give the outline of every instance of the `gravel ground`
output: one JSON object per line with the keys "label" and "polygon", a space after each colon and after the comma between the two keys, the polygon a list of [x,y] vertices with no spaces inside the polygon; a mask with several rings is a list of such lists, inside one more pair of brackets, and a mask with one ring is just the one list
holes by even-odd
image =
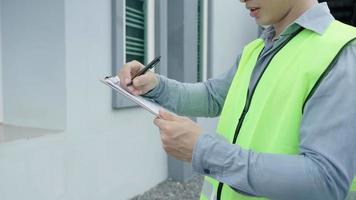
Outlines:
{"label": "gravel ground", "polygon": [[200,193],[203,181],[203,177],[199,176],[195,176],[185,183],[176,182],[169,179],[161,183],[155,187],[141,195],[135,197],[130,200],[198,200],[199,198]]}

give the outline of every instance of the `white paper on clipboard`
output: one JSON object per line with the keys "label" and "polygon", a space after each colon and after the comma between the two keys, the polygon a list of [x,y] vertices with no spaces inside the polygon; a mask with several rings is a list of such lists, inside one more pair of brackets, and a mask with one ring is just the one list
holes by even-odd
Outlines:
{"label": "white paper on clipboard", "polygon": [[159,114],[159,109],[163,108],[158,104],[156,103],[143,98],[144,97],[139,96],[135,96],[131,94],[124,89],[120,87],[120,79],[116,76],[114,77],[106,77],[105,79],[101,80],[100,81],[107,85],[124,96],[137,104],[142,107],[156,116],[160,115]]}

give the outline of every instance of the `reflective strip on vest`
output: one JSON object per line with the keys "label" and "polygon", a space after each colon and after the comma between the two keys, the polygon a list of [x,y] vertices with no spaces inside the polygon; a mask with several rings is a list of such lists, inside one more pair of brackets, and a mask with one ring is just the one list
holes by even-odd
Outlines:
{"label": "reflective strip on vest", "polygon": [[[312,31],[306,29],[301,32],[285,45],[274,57],[263,74],[253,94],[249,109],[245,116],[237,138],[237,144],[243,148],[255,151],[253,152],[298,155],[299,153],[299,132],[302,116],[303,106],[310,92],[324,72],[331,64],[334,59],[347,43],[356,38],[356,28],[334,21],[322,36]],[[233,80],[226,98],[219,122],[217,132],[232,143],[237,125],[246,103],[246,96],[252,72],[257,62],[258,57],[264,46],[263,40],[257,39],[245,47],[239,63],[238,69]],[[221,194],[221,199],[226,200],[237,200],[264,199],[260,198],[251,197],[240,194],[225,184]],[[210,182],[209,191],[212,185],[214,194],[201,195],[201,200],[210,200],[216,193],[219,182],[206,176],[205,181]],[[350,190],[356,190],[356,178],[353,185]],[[322,58],[315,56],[316,51]]]}

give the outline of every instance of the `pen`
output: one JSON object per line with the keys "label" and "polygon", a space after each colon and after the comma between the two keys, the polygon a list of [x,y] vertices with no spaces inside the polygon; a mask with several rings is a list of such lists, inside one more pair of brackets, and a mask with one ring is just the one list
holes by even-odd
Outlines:
{"label": "pen", "polygon": [[144,69],[139,70],[136,74],[135,73],[131,79],[131,83],[130,83],[126,86],[131,86],[133,83],[134,78],[136,78],[138,76],[142,75],[148,71],[150,69],[156,66],[160,61],[161,56],[159,56],[157,57],[143,68]]}

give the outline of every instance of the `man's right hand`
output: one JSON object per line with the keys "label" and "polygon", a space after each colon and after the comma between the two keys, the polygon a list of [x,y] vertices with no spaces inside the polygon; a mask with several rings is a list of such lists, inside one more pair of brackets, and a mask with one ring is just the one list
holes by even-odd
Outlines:
{"label": "man's right hand", "polygon": [[137,77],[133,79],[132,85],[128,86],[127,85],[131,83],[131,79],[134,74],[144,67],[144,65],[137,61],[133,61],[126,63],[119,72],[118,76],[120,80],[120,86],[128,91],[132,94],[136,96],[142,95],[155,88],[158,83],[158,80],[156,76],[153,72],[149,71],[142,75]]}

